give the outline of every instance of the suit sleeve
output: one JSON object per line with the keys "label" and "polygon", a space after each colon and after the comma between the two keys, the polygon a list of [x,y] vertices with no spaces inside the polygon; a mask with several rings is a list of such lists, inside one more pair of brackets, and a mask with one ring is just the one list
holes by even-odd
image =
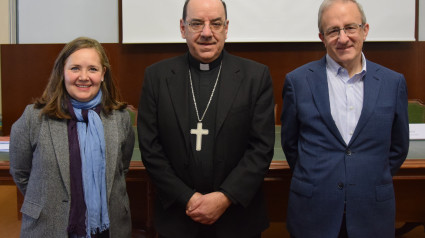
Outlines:
{"label": "suit sleeve", "polygon": [[159,197],[164,207],[167,208],[176,202],[180,203],[184,207],[195,192],[185,184],[176,174],[167,156],[161,143],[158,121],[158,95],[158,78],[154,76],[154,72],[148,68],[145,73],[144,82],[139,103],[137,124],[138,132],[139,144],[141,152],[142,160],[152,180],[158,190]]}
{"label": "suit sleeve", "polygon": [[394,120],[392,130],[391,140],[390,155],[390,162],[391,174],[394,176],[401,166],[405,159],[406,159],[409,147],[409,129],[408,112],[408,108],[407,89],[405,79],[402,75],[400,75],[397,96],[396,114]]}
{"label": "suit sleeve", "polygon": [[299,125],[297,118],[297,113],[295,91],[293,83],[291,78],[288,74],[286,77],[282,94],[283,101],[283,105],[281,117],[281,145],[286,157],[287,162],[292,170],[294,169],[298,156]]}
{"label": "suit sleeve", "polygon": [[274,101],[272,82],[268,68],[264,66],[262,73],[258,79],[261,82],[256,90],[256,93],[252,96],[255,98],[250,127],[248,145],[243,156],[238,163],[232,170],[221,185],[219,189],[230,198],[232,202],[247,207],[259,189],[264,180],[264,177],[268,170],[273,157],[275,136]]}
{"label": "suit sleeve", "polygon": [[27,186],[31,171],[32,165],[33,151],[32,146],[30,141],[32,129],[30,125],[32,110],[32,104],[25,109],[23,114],[13,125],[11,130],[10,141],[9,155],[10,163],[10,172],[19,190],[25,195]]}

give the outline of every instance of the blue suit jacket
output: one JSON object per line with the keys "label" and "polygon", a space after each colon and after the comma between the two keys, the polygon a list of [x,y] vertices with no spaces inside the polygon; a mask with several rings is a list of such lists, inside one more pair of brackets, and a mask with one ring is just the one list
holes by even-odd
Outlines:
{"label": "blue suit jacket", "polygon": [[406,82],[402,75],[367,60],[367,72],[364,78],[364,99],[362,112],[354,133],[348,145],[344,141],[331,115],[326,70],[326,60],[324,56],[321,60],[309,63],[295,70],[287,75],[283,91],[282,132],[282,147],[293,173],[290,190],[287,219],[287,225],[290,232],[295,238],[323,237],[330,238],[338,236],[344,212],[344,205],[346,201],[346,218],[349,238],[394,237],[395,204],[392,178],[407,156],[409,141]]}

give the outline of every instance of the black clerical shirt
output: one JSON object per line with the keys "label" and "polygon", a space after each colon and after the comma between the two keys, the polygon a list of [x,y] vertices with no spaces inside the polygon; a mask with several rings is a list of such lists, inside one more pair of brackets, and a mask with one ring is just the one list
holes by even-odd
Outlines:
{"label": "black clerical shirt", "polygon": [[[196,151],[196,135],[190,134],[190,138],[193,157],[190,166],[190,171],[193,178],[195,191],[202,193],[208,193],[213,191],[214,161],[214,145],[217,105],[219,91],[220,77],[218,80],[216,88],[210,104],[202,121],[203,129],[208,129],[208,135],[203,135],[201,149],[200,151]],[[209,64],[209,70],[201,70],[200,62],[191,57],[189,53],[189,60],[193,87],[199,114],[199,118],[201,118],[204,112],[209,100],[217,78],[222,58],[222,56],[215,61]],[[196,129],[198,121],[191,91],[189,90],[190,95],[189,99],[190,111],[190,129]]]}

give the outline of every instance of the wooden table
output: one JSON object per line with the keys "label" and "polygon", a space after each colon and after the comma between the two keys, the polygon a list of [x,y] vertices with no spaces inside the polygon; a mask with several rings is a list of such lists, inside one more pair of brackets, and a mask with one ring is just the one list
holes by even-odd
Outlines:
{"label": "wooden table", "polygon": [[[425,141],[411,141],[409,154],[407,159],[396,176],[393,177],[396,200],[396,220],[399,222],[414,222],[425,223]],[[135,149],[127,178],[127,189],[130,199],[130,205],[132,216],[133,228],[147,231],[148,237],[153,236],[154,232],[153,225],[153,212],[154,190],[148,176],[145,168],[140,160],[140,152],[138,148]],[[287,163],[284,159],[284,156],[278,140],[275,146],[275,157],[265,178],[264,183],[264,189],[266,197],[269,215],[271,222],[284,222],[286,218],[287,203],[291,176],[291,172]],[[0,184],[14,184],[12,178],[9,173],[9,168],[8,153],[0,152]],[[22,196],[18,191],[18,213],[23,200]]]}

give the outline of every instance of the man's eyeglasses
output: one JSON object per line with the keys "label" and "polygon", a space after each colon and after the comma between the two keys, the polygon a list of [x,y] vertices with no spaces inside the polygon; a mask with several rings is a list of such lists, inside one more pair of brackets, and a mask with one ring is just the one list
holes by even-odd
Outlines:
{"label": "man's eyeglasses", "polygon": [[336,38],[340,36],[340,33],[342,29],[347,36],[353,35],[357,33],[359,28],[363,28],[364,26],[364,24],[349,24],[351,25],[346,25],[346,26],[342,28],[338,28],[336,27],[328,29],[325,33],[325,37],[326,36],[330,38]]}
{"label": "man's eyeglasses", "polygon": [[[196,33],[202,32],[206,24],[204,23],[206,22],[198,21],[192,21],[190,22],[185,22],[191,32]],[[218,21],[216,22],[212,22],[208,24],[211,31],[215,33],[217,33],[221,32],[224,28],[226,24],[227,23]]]}

